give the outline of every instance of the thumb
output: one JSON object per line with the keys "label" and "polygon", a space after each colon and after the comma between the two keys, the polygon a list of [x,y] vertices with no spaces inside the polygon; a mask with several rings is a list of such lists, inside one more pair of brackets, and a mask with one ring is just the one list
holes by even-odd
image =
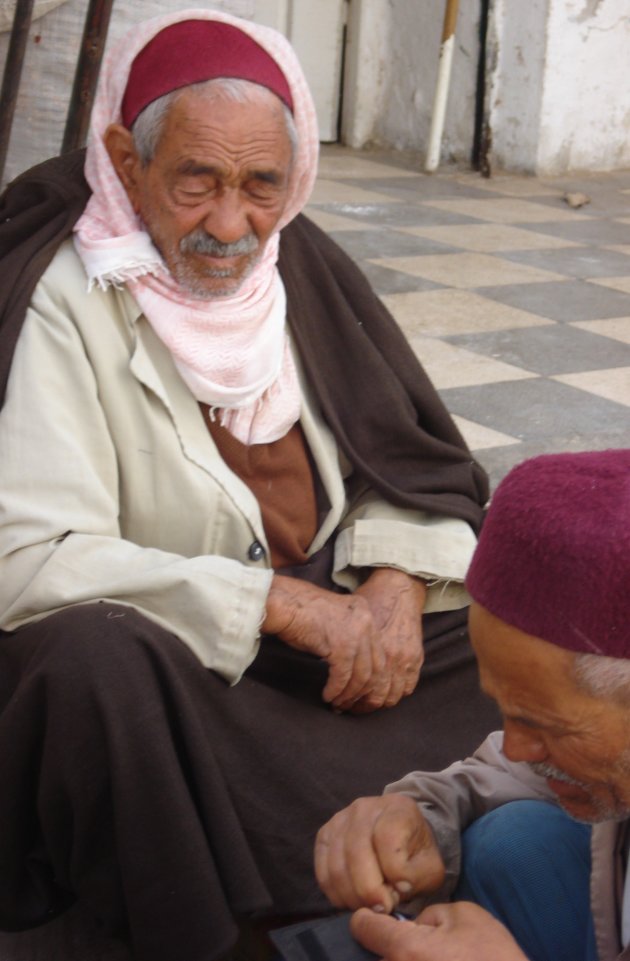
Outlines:
{"label": "thumb", "polygon": [[378,914],[367,908],[361,908],[352,915],[350,922],[350,929],[353,936],[362,946],[374,952],[381,958],[388,958],[392,952],[397,936],[397,928],[406,922],[400,922],[388,915]]}
{"label": "thumb", "polygon": [[434,961],[438,956],[427,942],[427,934],[431,934],[431,929],[411,921],[397,920],[390,916],[377,914],[367,908],[361,908],[353,915],[350,922],[351,933],[361,945],[386,961],[402,961],[407,958],[416,961]]}

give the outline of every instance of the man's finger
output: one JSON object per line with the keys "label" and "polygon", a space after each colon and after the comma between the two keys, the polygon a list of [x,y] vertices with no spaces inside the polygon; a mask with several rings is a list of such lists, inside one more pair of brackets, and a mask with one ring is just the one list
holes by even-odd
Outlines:
{"label": "man's finger", "polygon": [[368,713],[379,709],[385,705],[389,690],[389,682],[388,678],[382,678],[371,676],[368,682],[360,692],[350,699],[346,700],[344,693],[337,700],[335,706],[338,706],[341,710],[350,711],[354,713]]}
{"label": "man's finger", "polygon": [[[353,705],[366,689],[373,685],[382,683],[380,675],[383,664],[383,660],[378,649],[370,635],[374,632],[370,629],[356,644],[356,648],[353,653],[350,672],[346,675],[347,679],[346,684],[331,697],[328,691],[331,678],[324,691],[324,699],[332,702],[335,707],[346,710]],[[339,654],[335,651],[330,658],[331,670],[331,676]]]}
{"label": "man's finger", "polygon": [[373,811],[381,805],[382,799],[361,799],[338,814],[319,831],[315,847],[315,871],[320,886],[335,906],[354,909],[363,905],[387,911],[393,910],[399,900],[392,887],[386,884],[371,843]]}
{"label": "man's finger", "polygon": [[405,678],[402,672],[395,672],[392,677],[388,692],[384,702],[384,707],[393,707],[401,700],[405,692]]}
{"label": "man's finger", "polygon": [[405,670],[403,676],[403,696],[407,696],[414,692],[420,677],[423,659],[419,659],[418,663],[409,665]]}
{"label": "man's finger", "polygon": [[363,946],[387,961],[396,961],[413,957],[414,961],[425,961],[425,955],[422,950],[422,935],[423,929],[411,921],[400,921],[389,916],[379,915],[368,909],[362,908],[353,915],[350,922],[350,929],[353,936]]}

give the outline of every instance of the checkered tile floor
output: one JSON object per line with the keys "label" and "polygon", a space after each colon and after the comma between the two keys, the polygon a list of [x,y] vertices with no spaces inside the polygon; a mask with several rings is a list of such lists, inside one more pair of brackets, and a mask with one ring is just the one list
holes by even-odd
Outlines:
{"label": "checkered tile floor", "polygon": [[[318,181],[307,213],[354,257],[401,326],[479,460],[490,473],[493,488],[510,467],[525,458],[542,452],[630,447],[630,172],[543,179],[503,175],[487,179],[472,171],[425,174],[402,155],[353,151],[332,145],[323,148]],[[564,199],[566,192],[586,194],[591,202],[572,209]]]}

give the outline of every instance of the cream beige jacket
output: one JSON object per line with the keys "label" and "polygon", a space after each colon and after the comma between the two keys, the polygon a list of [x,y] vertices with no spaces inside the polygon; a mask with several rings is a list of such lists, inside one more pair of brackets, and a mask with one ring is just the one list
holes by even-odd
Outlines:
{"label": "cream beige jacket", "polygon": [[[446,882],[437,897],[447,898],[454,888],[459,875],[461,851],[460,836],[465,827],[480,816],[510,801],[523,799],[544,800],[554,803],[554,796],[543,778],[533,773],[527,764],[509,762],[502,751],[503,736],[500,731],[489,736],[471,758],[458,762],[441,772],[414,772],[387,787],[385,793],[404,793],[417,801],[434,832],[447,868]],[[630,947],[622,951],[620,935],[620,914],[625,874],[626,840],[630,827],[627,823],[604,822],[593,826],[591,838],[591,868],[590,895],[599,961],[630,961]]]}
{"label": "cream beige jacket", "polygon": [[[250,490],[226,467],[206,429],[199,407],[177,372],[169,354],[125,288],[87,291],[85,273],[70,240],[64,243],[36,289],[16,350],[5,404],[0,415],[1,484],[0,493],[0,627],[9,631],[64,607],[103,599],[133,606],[183,639],[204,663],[235,683],[255,657],[272,573],[259,507]],[[335,579],[353,590],[359,568],[376,565],[397,567],[431,580],[427,611],[462,607],[468,600],[461,584],[476,540],[465,522],[392,507],[367,489],[358,489],[302,378],[303,398],[301,422],[331,506],[310,548],[313,554],[335,533]]]}

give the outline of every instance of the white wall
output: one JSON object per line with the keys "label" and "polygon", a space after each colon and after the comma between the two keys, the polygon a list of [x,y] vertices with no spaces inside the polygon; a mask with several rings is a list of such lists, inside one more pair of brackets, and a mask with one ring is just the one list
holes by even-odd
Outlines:
{"label": "white wall", "polygon": [[341,135],[343,143],[354,148],[362,148],[373,140],[376,122],[384,108],[384,104],[392,28],[391,10],[389,0],[354,0],[350,3],[347,30]]}
{"label": "white wall", "polygon": [[[353,0],[350,7],[342,131],[344,141],[354,147],[373,145],[424,151],[428,139],[438,65],[444,8],[444,3],[425,0]],[[442,150],[443,161],[469,161],[473,143],[477,69],[479,53],[479,24],[480,0],[464,0],[460,5]]]}
{"label": "white wall", "polygon": [[[555,175],[572,170],[610,170],[630,167],[630,0],[491,0],[486,63],[486,113],[489,130],[489,168]],[[428,138],[444,5],[433,0],[352,0],[348,36],[346,83],[342,133],[344,141],[355,148],[370,145],[425,151]],[[442,164],[469,160],[473,143],[480,0],[460,0],[451,83],[442,148]]]}
{"label": "white wall", "polygon": [[486,109],[489,122],[491,143],[489,159],[491,167],[528,171],[534,170],[537,164],[542,96],[546,57],[547,17],[548,0],[493,0],[488,30],[486,63],[487,79]]}
{"label": "white wall", "polygon": [[600,171],[630,167],[630,107],[629,84],[630,42],[630,0],[512,0],[493,0],[488,63],[489,88],[488,113],[492,138],[491,167],[550,175],[582,170]]}
{"label": "white wall", "polygon": [[548,22],[547,59],[543,89],[537,171],[551,173],[585,169],[602,170],[630,167],[630,0],[551,0]]}
{"label": "white wall", "polygon": [[[628,78],[630,57],[630,0],[491,0],[486,72],[487,86],[486,109],[490,133],[489,168],[555,175],[572,170],[606,170],[630,167],[630,99]],[[343,141],[353,147],[373,145],[425,152],[430,125],[445,0],[353,0],[349,5],[342,131]],[[41,9],[57,7],[32,24],[24,70],[28,82],[20,91],[5,179],[59,150],[87,0],[35,0]],[[481,0],[460,0],[451,82],[442,147],[442,164],[469,162],[473,143]],[[114,5],[110,42],[132,23],[166,10],[188,5],[182,0],[144,0],[140,3],[119,0]],[[193,0],[199,4],[251,17],[255,0]],[[4,59],[9,36],[0,33],[0,64]],[[278,8],[280,0],[256,0],[256,4],[268,3]],[[310,6],[317,0],[295,0]]]}

